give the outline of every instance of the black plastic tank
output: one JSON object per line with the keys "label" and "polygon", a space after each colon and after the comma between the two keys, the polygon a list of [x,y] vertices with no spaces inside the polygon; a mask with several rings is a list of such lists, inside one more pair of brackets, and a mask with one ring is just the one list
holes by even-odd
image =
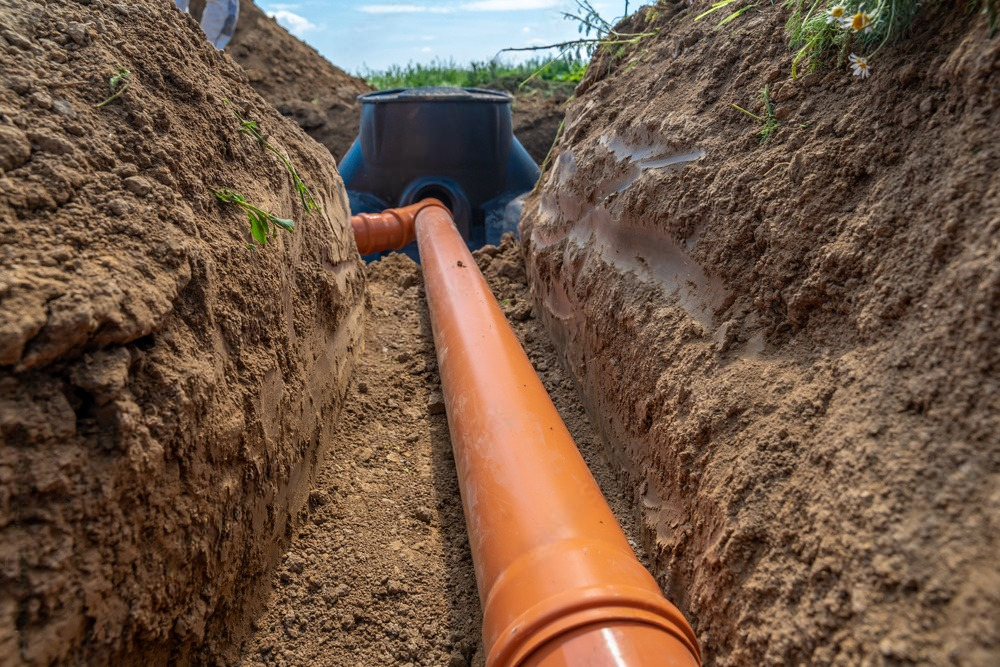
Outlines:
{"label": "black plastic tank", "polygon": [[[352,214],[408,205],[433,196],[450,208],[457,226],[471,248],[498,242],[504,231],[516,231],[522,196],[532,189],[541,172],[512,132],[511,96],[503,92],[471,88],[429,87],[387,90],[361,95],[361,118],[359,135],[339,165],[348,192]],[[405,250],[415,258],[415,244]]]}

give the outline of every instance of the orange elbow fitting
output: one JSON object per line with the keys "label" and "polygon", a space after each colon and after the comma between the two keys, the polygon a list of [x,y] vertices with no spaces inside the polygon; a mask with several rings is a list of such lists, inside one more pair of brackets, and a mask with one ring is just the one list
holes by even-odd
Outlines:
{"label": "orange elbow fitting", "polygon": [[484,618],[483,635],[488,667],[582,667],[699,666],[702,662],[694,633],[680,612],[664,598],[654,579],[637,560],[601,492],[446,209],[434,205],[417,211],[414,220],[458,477]]}
{"label": "orange elbow fitting", "polygon": [[398,250],[415,240],[414,224],[417,214],[425,208],[435,206],[447,210],[443,203],[435,199],[425,199],[418,203],[404,207],[386,210],[380,213],[363,213],[352,216],[351,221],[353,233],[360,254],[364,255],[389,250]]}

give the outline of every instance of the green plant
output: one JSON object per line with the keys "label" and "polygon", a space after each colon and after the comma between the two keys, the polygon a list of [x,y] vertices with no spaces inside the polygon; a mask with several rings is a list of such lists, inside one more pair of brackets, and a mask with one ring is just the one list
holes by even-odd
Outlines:
{"label": "green plant", "polygon": [[974,11],[978,2],[981,6],[980,11],[986,16],[988,27],[988,35],[991,39],[996,35],[998,27],[1000,27],[1000,0],[969,0],[970,9]]}
{"label": "green plant", "polygon": [[[796,51],[792,66],[792,76],[797,76],[803,62],[807,63],[809,72],[818,69],[827,57],[836,52],[838,67],[850,61],[855,74],[863,78],[870,74],[869,59],[887,44],[897,42],[906,36],[919,13],[941,4],[941,0],[817,0],[786,0],[786,5],[791,11],[786,28],[790,48]],[[1000,0],[968,0],[970,10],[979,9],[987,18],[989,37],[995,35],[998,23]]]}
{"label": "green plant", "polygon": [[563,88],[562,84],[572,84],[581,80],[586,69],[586,63],[576,58],[566,56],[558,58],[531,58],[519,63],[512,63],[499,58],[460,65],[451,60],[436,60],[428,64],[411,63],[405,66],[394,66],[382,71],[362,70],[357,74],[379,90],[391,88],[431,86],[490,87],[511,90],[527,88],[535,88],[543,90]]}
{"label": "green plant", "polygon": [[[759,6],[759,0],[756,0],[730,13],[717,23],[715,27],[718,28],[734,20],[746,12]],[[707,16],[715,12],[729,7],[740,0],[719,0],[711,5],[709,9],[703,12],[694,18],[694,21],[698,21]]]}
{"label": "green plant", "polygon": [[763,116],[755,114],[735,104],[731,104],[734,108],[750,117],[755,119],[761,122],[761,128],[757,134],[760,143],[763,144],[777,131],[779,124],[775,114],[775,107],[770,95],[769,85],[765,85],[758,98],[764,109]]}
{"label": "green plant", "polygon": [[217,190],[213,190],[213,194],[220,202],[237,206],[247,213],[250,223],[250,231],[253,239],[262,246],[266,245],[269,238],[273,238],[279,227],[289,232],[294,232],[294,220],[281,218],[267,212],[247,202],[243,195],[227,188]]}
{"label": "green plant", "polygon": [[319,208],[305,183],[293,166],[289,158],[266,139],[260,130],[257,122],[247,119],[234,108],[228,99],[223,101],[230,106],[232,112],[239,122],[240,132],[255,139],[260,147],[275,154],[282,162],[288,171],[292,179],[294,188],[299,196],[300,200],[308,214]]}
{"label": "green plant", "polygon": [[121,66],[116,73],[109,78],[109,85],[112,95],[103,101],[95,105],[94,108],[100,108],[118,99],[129,87],[131,71]]}
{"label": "green plant", "polygon": [[625,2],[625,12],[622,17],[612,20],[605,19],[589,0],[576,0],[577,12],[561,12],[564,19],[577,23],[578,33],[583,36],[578,39],[547,45],[528,47],[506,48],[500,52],[534,51],[553,49],[559,49],[558,59],[572,53],[578,61],[584,56],[591,59],[598,50],[617,59],[624,56],[630,48],[640,43],[643,39],[657,35],[660,29],[638,32],[619,32],[614,26],[628,16],[629,2]]}

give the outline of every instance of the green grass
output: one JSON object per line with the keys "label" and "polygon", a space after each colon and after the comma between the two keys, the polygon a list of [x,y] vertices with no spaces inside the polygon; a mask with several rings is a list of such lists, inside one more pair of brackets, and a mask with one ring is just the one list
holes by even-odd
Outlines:
{"label": "green grass", "polygon": [[250,226],[251,235],[254,241],[261,246],[265,246],[269,239],[273,238],[279,228],[290,232],[294,232],[294,220],[281,218],[247,202],[245,196],[228,188],[213,190],[214,195],[221,203],[236,205],[248,215]]}
{"label": "green grass", "polygon": [[[884,45],[898,42],[907,36],[919,13],[925,16],[944,4],[944,0],[786,0],[786,5],[791,11],[786,27],[790,47],[796,52],[791,72],[795,77],[804,70],[813,72],[835,56],[837,65],[844,65],[849,53],[855,52],[873,57]],[[863,11],[873,15],[871,32],[856,32],[829,20],[831,8],[838,5],[844,7],[848,16]],[[993,37],[997,29],[1000,0],[967,0],[969,12],[982,12],[987,18],[989,36]]]}
{"label": "green grass", "polygon": [[559,58],[554,60],[538,57],[517,64],[496,60],[458,64],[451,60],[438,60],[428,64],[411,63],[405,66],[395,66],[383,71],[362,70],[358,74],[377,90],[396,88],[434,86],[483,87],[513,90],[519,87],[544,88],[574,85],[581,80],[586,69],[586,62],[573,58]]}
{"label": "green grass", "polygon": [[307,214],[311,213],[319,208],[307,186],[291,163],[290,158],[269,142],[260,129],[257,122],[246,118],[236,109],[228,99],[224,99],[224,103],[228,106],[239,123],[239,129],[241,133],[255,140],[262,149],[269,151],[278,157],[284,165],[292,178],[293,185]]}
{"label": "green grass", "polygon": [[758,98],[763,108],[764,116],[757,115],[738,105],[732,104],[733,108],[758,121],[761,123],[761,128],[757,134],[760,143],[763,144],[777,131],[779,124],[775,114],[775,106],[771,98],[769,86],[765,85]]}
{"label": "green grass", "polygon": [[112,94],[107,98],[93,107],[100,108],[118,99],[129,87],[131,71],[121,66],[116,73],[109,78],[109,87]]}

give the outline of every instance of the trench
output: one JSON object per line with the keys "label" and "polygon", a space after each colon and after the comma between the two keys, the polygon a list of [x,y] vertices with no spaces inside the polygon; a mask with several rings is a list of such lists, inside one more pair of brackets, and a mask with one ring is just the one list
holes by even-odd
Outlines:
{"label": "trench", "polygon": [[[309,498],[308,513],[276,571],[264,614],[256,620],[242,650],[242,664],[293,665],[482,665],[481,614],[437,370],[431,330],[418,266],[401,254],[367,265],[368,297],[365,342],[334,437]],[[643,565],[650,566],[639,542],[635,517],[609,455],[587,416],[570,375],[566,373],[540,319],[535,317],[518,246],[508,238],[498,247],[483,247],[475,256],[494,293]]]}

